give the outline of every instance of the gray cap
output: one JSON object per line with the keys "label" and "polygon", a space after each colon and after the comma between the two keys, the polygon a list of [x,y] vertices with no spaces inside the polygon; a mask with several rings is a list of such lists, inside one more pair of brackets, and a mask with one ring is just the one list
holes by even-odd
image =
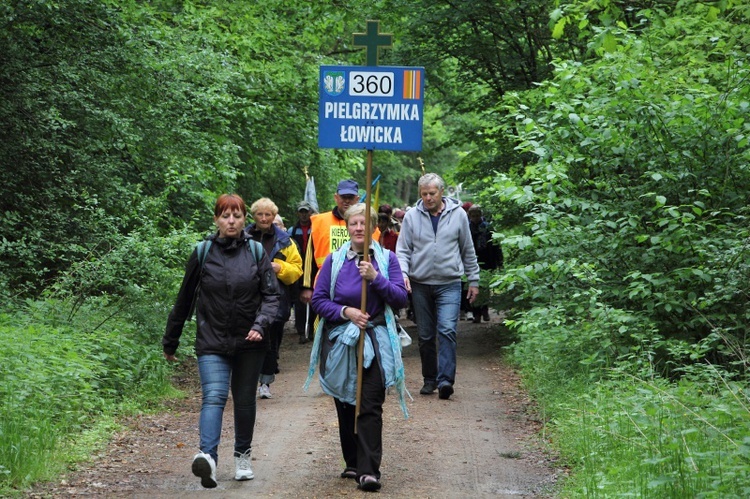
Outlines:
{"label": "gray cap", "polygon": [[301,201],[297,206],[297,211],[306,211],[315,212],[315,211],[311,204],[307,201]]}

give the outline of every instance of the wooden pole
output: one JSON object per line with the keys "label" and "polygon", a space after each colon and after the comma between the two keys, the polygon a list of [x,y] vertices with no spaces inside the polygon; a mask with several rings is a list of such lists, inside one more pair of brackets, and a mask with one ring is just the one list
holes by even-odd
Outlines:
{"label": "wooden pole", "polygon": [[[371,193],[373,150],[369,149],[367,153],[366,171],[365,226],[364,252],[363,257],[364,261],[370,261],[369,254],[370,243],[372,232],[370,211],[371,209]],[[365,329],[360,329],[360,332],[357,351],[357,385],[355,411],[355,434],[357,433],[358,421],[360,410],[362,390],[363,366],[363,357],[365,337]],[[367,296],[367,289],[368,283],[363,277],[361,292],[361,311],[366,314]]]}

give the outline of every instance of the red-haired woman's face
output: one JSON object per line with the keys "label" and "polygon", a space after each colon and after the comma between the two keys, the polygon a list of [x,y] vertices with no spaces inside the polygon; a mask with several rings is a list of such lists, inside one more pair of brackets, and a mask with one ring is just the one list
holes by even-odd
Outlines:
{"label": "red-haired woman's face", "polygon": [[237,208],[227,208],[218,216],[214,217],[214,221],[217,225],[220,237],[227,238],[236,238],[240,236],[245,225],[246,216]]}

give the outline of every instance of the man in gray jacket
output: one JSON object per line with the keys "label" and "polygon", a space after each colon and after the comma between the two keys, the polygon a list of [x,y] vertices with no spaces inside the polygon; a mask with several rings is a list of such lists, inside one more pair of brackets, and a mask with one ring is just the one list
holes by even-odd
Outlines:
{"label": "man in gray jacket", "polygon": [[458,200],[442,196],[446,185],[440,175],[429,173],[419,178],[418,185],[420,199],[414,208],[406,212],[397,244],[397,255],[404,277],[406,288],[412,295],[415,318],[417,325],[424,386],[419,392],[424,395],[432,394],[437,388],[440,399],[448,399],[454,392],[456,365],[456,330],[460,309],[462,288],[461,279],[465,273],[469,285],[467,295],[469,302],[473,302],[478,293],[479,269],[470,231],[468,219]]}

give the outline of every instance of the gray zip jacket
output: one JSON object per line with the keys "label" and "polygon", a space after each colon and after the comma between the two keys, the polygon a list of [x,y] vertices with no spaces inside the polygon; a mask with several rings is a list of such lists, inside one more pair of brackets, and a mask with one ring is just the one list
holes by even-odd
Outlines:
{"label": "gray zip jacket", "polygon": [[478,286],[479,278],[479,268],[469,226],[468,216],[458,201],[452,198],[443,197],[444,209],[439,219],[437,233],[433,229],[429,213],[424,207],[422,200],[419,200],[414,208],[406,212],[397,242],[396,253],[404,276],[417,283],[431,285],[440,285],[462,280],[462,276],[466,275],[470,286]]}

